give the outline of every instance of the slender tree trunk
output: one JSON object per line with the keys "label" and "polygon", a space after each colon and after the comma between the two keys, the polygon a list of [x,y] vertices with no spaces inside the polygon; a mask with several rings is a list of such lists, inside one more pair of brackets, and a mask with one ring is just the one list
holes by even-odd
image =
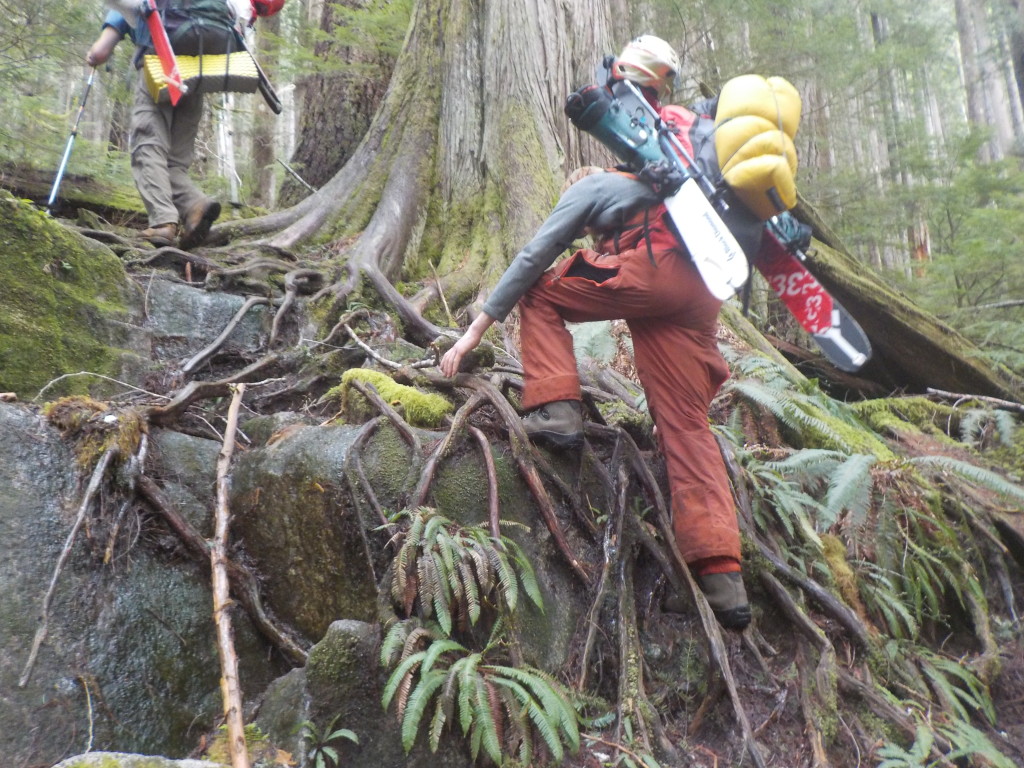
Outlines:
{"label": "slender tree trunk", "polygon": [[[269,108],[262,97],[257,95],[253,100],[255,106],[253,114],[252,153],[253,203],[272,209],[277,203],[276,167],[275,158],[277,117]],[[275,82],[273,60],[268,54],[268,35],[263,34],[256,37],[257,57],[272,83]],[[259,20],[259,30],[278,35],[281,27],[281,18],[279,14]]]}
{"label": "slender tree trunk", "polygon": [[[317,44],[315,52],[319,60],[346,64],[341,71],[312,75],[303,82],[302,119],[299,140],[289,164],[308,184],[316,188],[324,185],[339,171],[352,155],[367,130],[382,99],[392,71],[393,61],[386,55],[339,45],[331,39]],[[320,29],[330,36],[339,26],[339,8],[364,8],[369,0],[344,0],[337,4],[323,5]],[[307,188],[292,177],[287,177],[282,186],[282,203],[293,204],[309,194]]]}

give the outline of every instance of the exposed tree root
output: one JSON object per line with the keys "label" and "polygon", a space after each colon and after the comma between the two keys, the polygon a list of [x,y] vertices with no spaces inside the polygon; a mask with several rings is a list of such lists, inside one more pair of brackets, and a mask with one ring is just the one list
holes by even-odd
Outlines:
{"label": "exposed tree root", "polygon": [[[256,627],[265,638],[292,663],[301,666],[306,662],[307,651],[286,631],[275,624],[264,607],[259,592],[259,580],[247,567],[228,559],[227,566],[229,571],[233,593],[246,610]],[[192,558],[205,568],[210,566],[208,541],[181,516],[156,482],[144,474],[139,478],[138,489],[149,504],[164,520],[176,535]]]}
{"label": "exposed tree root", "polygon": [[[346,473],[349,478],[349,484],[354,489],[358,487],[365,496],[381,525],[387,526],[389,522],[387,517],[375,494],[372,485],[367,478],[362,464],[361,457],[362,448],[384,420],[386,418],[382,416],[369,421],[362,427],[346,457]],[[356,483],[352,482],[351,474],[355,474]],[[354,493],[354,498],[358,498]]]}
{"label": "exposed tree root", "polygon": [[323,281],[323,273],[319,270],[307,269],[290,270],[285,276],[285,296],[275,314],[267,347],[273,347],[278,340],[284,319],[295,302],[298,295],[306,295],[314,291]]}
{"label": "exposed tree root", "polygon": [[41,607],[39,618],[39,626],[34,637],[29,657],[19,681],[19,687],[24,688],[28,683],[41,646],[48,632],[49,610],[56,588],[59,577],[70,554],[77,534],[85,521],[89,509],[100,488],[108,467],[119,453],[119,447],[115,444],[106,449],[95,466],[89,483],[81,501],[76,519],[61,551]]}
{"label": "exposed tree root", "polygon": [[214,355],[226,341],[251,308],[258,305],[264,305],[271,302],[266,298],[251,296],[242,305],[218,337],[205,348],[196,354],[182,366],[182,374],[191,374],[195,369]]}

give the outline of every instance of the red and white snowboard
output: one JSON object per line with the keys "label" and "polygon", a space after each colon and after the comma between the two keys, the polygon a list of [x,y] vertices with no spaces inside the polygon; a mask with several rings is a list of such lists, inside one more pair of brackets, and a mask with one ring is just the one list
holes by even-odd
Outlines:
{"label": "red and white snowboard", "polygon": [[818,281],[797,256],[788,250],[767,227],[755,265],[775,292],[804,329],[810,334],[827,358],[841,370],[852,372],[859,370],[871,356],[870,342],[861,327]]}

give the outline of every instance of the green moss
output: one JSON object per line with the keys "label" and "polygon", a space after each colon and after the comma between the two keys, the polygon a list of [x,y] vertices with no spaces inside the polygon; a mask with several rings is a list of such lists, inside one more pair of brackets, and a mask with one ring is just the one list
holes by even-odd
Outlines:
{"label": "green moss", "polygon": [[[265,735],[255,723],[251,723],[244,726],[244,737],[251,764],[262,763],[264,757],[274,758],[276,750]],[[232,765],[232,762],[227,726],[222,725],[208,748],[204,759],[225,765]]]}
{"label": "green moss", "polygon": [[359,421],[365,414],[377,412],[361,395],[350,386],[353,380],[373,385],[384,401],[403,412],[404,417],[412,426],[431,427],[440,425],[445,417],[453,411],[453,404],[439,395],[421,392],[415,388],[399,384],[382,372],[359,368],[347,370],[343,375],[341,384],[327,393],[326,397],[340,400],[343,412],[354,421]]}
{"label": "green moss", "polygon": [[907,398],[884,398],[851,404],[851,409],[875,431],[884,434],[901,434],[913,429],[935,436],[946,436],[946,428],[953,428],[960,422],[956,410],[946,405],[933,402],[924,397],[911,397]]}
{"label": "green moss", "polygon": [[[0,250],[4,255],[4,277],[0,307],[0,390],[13,391],[23,397],[35,396],[44,385],[61,375],[84,370],[116,378],[125,358],[123,326],[129,325],[128,300],[132,287],[118,258],[106,247],[73,233],[24,201],[19,201],[0,191],[0,215],[5,223],[0,232]],[[84,393],[91,382],[86,376],[65,379],[54,387],[55,394]]]}

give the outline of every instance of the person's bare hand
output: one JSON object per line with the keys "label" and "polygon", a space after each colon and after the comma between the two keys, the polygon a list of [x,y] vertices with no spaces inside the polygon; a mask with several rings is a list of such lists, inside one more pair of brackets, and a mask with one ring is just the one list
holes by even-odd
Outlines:
{"label": "person's bare hand", "polygon": [[463,358],[477,346],[478,342],[471,339],[468,333],[462,337],[445,353],[440,362],[439,366],[442,374],[448,377],[454,376],[459,370]]}
{"label": "person's bare hand", "polygon": [[470,325],[462,336],[443,356],[439,364],[440,369],[443,375],[450,377],[459,372],[462,360],[467,354],[477,347],[486,331],[495,321],[485,313],[481,312]]}

